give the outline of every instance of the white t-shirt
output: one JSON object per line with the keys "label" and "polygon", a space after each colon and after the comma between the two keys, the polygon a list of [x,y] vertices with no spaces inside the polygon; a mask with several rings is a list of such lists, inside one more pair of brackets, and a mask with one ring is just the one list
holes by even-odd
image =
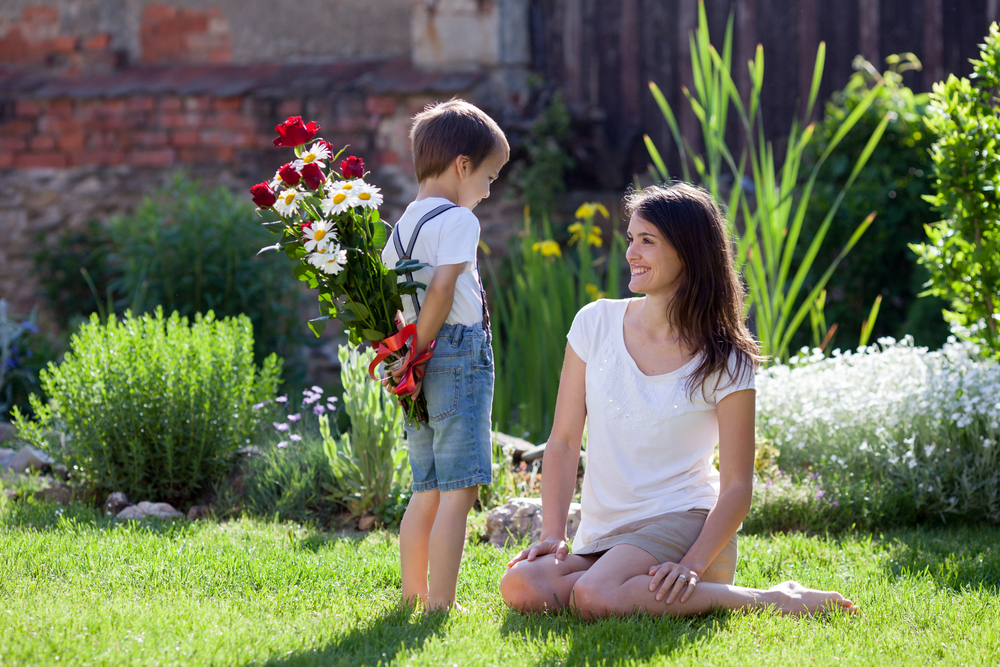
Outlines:
{"label": "white t-shirt", "polygon": [[[465,264],[464,269],[457,280],[453,304],[445,323],[472,326],[482,321],[483,306],[480,277],[476,264],[480,230],[479,221],[470,209],[455,207],[436,216],[423,225],[410,257],[431,265],[413,273],[413,280],[429,285],[437,265]],[[419,219],[441,205],[451,204],[448,199],[432,197],[411,203],[396,224],[404,250],[408,247],[413,232]],[[383,263],[391,269],[400,259],[391,234],[381,254]],[[411,296],[403,294],[404,318],[407,323],[416,322]],[[417,289],[417,297],[422,308],[424,302],[425,290]],[[405,275],[400,275],[398,282],[406,281]]]}
{"label": "white t-shirt", "polygon": [[575,353],[586,363],[587,463],[582,492],[582,520],[573,545],[577,549],[600,536],[627,523],[669,512],[714,508],[719,495],[719,474],[712,462],[714,449],[720,440],[716,407],[719,400],[736,391],[755,388],[752,371],[727,387],[715,373],[706,379],[707,401],[698,386],[689,397],[685,387],[687,376],[697,368],[701,358],[700,353],[678,370],[650,377],[642,373],[625,347],[623,328],[625,313],[630,300],[599,300],[584,307],[576,316],[567,337]]}

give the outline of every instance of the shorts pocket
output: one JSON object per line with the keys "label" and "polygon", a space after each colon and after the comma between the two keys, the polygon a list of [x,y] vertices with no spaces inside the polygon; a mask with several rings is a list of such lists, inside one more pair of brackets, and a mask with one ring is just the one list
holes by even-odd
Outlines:
{"label": "shorts pocket", "polygon": [[422,390],[426,397],[429,417],[430,421],[435,422],[458,414],[462,368],[458,366],[441,368],[429,368],[424,377]]}

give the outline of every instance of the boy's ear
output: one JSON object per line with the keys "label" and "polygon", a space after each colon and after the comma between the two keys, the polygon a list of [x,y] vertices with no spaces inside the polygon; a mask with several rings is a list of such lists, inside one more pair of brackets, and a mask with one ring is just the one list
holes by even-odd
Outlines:
{"label": "boy's ear", "polygon": [[469,157],[464,155],[461,155],[456,157],[453,163],[458,177],[462,179],[470,175],[472,171],[471,166],[471,161]]}

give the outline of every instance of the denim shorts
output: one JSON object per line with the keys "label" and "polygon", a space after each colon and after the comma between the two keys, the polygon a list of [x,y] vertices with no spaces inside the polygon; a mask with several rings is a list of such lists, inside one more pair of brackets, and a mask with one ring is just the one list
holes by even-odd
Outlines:
{"label": "denim shorts", "polygon": [[434,490],[449,491],[492,482],[491,414],[494,384],[494,364],[490,335],[480,323],[473,326],[445,324],[437,336],[434,354],[427,364],[421,391],[427,399],[429,423],[405,424],[414,492]]}

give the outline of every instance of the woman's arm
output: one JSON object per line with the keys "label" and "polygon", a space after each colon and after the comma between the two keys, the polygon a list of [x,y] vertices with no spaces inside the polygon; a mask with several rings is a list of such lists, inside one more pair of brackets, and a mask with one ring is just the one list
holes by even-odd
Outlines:
{"label": "woman's arm", "polygon": [[[699,579],[729,541],[749,512],[752,498],[752,484],[755,443],[754,421],[755,417],[755,390],[749,389],[735,392],[724,398],[717,405],[719,427],[720,495],[715,506],[710,512],[699,536],[680,563]],[[693,586],[687,585],[687,581],[678,579],[676,575],[685,573],[682,569],[657,566],[655,576],[652,568],[650,574],[654,577],[650,590],[660,586],[656,599],[661,599],[669,590],[668,603],[682,590],[681,603],[690,596]]]}
{"label": "woman's arm", "polygon": [[551,435],[546,445],[543,461],[544,474],[542,487],[543,521],[541,541],[518,554],[508,563],[508,567],[521,560],[533,560],[537,556],[554,552],[557,559],[562,560],[568,553],[566,542],[566,525],[569,508],[575,488],[583,431],[586,418],[585,385],[586,364],[576,353],[568,343],[561,374]]}

